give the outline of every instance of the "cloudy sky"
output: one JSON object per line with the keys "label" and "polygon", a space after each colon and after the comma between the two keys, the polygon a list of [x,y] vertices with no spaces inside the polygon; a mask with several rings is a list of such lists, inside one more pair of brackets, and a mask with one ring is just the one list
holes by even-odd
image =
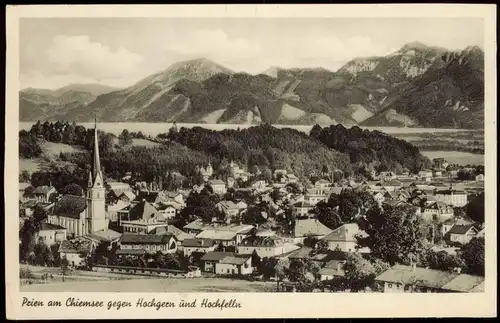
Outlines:
{"label": "cloudy sky", "polygon": [[481,19],[451,18],[407,18],[401,19],[385,18],[187,18],[74,18],[23,18],[20,23],[20,76],[21,88],[32,87],[55,89],[71,83],[98,83],[120,87],[128,86],[153,73],[159,72],[175,62],[200,57],[205,57],[236,71],[259,73],[272,66],[289,67],[324,67],[334,71],[352,58],[387,54],[397,50],[406,43],[416,41],[455,50],[471,45],[483,46],[483,23]]}

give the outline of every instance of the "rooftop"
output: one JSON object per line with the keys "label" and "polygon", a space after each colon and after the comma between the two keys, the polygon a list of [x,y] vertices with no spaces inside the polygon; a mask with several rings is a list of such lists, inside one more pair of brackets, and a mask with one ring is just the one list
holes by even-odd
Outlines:
{"label": "rooftop", "polygon": [[211,252],[207,252],[201,259],[203,261],[219,261],[229,256],[234,256],[234,253],[230,252],[223,252],[209,251]]}
{"label": "rooftop", "polygon": [[208,229],[210,230],[205,230],[198,234],[195,238],[200,239],[204,239],[223,240],[230,240],[234,239],[237,233],[232,231],[221,230],[213,229]]}
{"label": "rooftop", "polygon": [[227,264],[241,265],[245,263],[251,257],[249,256],[227,256],[220,261],[220,263]]}
{"label": "rooftop", "polygon": [[61,226],[52,224],[45,222],[43,222],[42,221],[40,230],[42,231],[57,230],[67,230],[67,229]]}
{"label": "rooftop", "polygon": [[439,289],[460,275],[455,272],[437,270],[418,267],[412,268],[411,266],[399,265],[395,265],[375,278],[378,281],[382,281],[391,283],[414,284],[427,287]]}
{"label": "rooftop", "polygon": [[475,288],[475,287],[484,282],[484,277],[465,274],[461,274],[440,288],[447,290],[459,292],[469,292]]}
{"label": "rooftop", "polygon": [[333,231],[327,227],[320,222],[316,219],[305,219],[301,220],[296,220],[294,231],[294,237],[304,237],[309,235],[318,236],[327,235]]}
{"label": "rooftop", "polygon": [[32,193],[35,194],[47,194],[52,191],[55,191],[55,188],[51,186],[39,186],[35,188]]}
{"label": "rooftop", "polygon": [[59,250],[60,252],[69,253],[74,253],[89,252],[92,250],[93,246],[92,242],[90,240],[82,238],[76,238],[78,239],[68,240],[62,241]]}
{"label": "rooftop", "polygon": [[465,234],[471,230],[472,229],[474,229],[475,231],[474,225],[470,224],[466,225],[455,224],[448,232],[450,234]]}
{"label": "rooftop", "polygon": [[123,235],[113,230],[107,229],[109,230],[102,230],[89,234],[88,237],[95,240],[106,242],[111,242],[118,239]]}
{"label": "rooftop", "polygon": [[283,243],[279,237],[273,236],[251,236],[246,238],[241,241],[241,246],[263,247],[274,247],[281,246],[284,244]]}
{"label": "rooftop", "polygon": [[165,244],[169,242],[174,236],[171,234],[156,235],[146,234],[130,234],[126,233],[121,236],[120,241],[121,244]]}
{"label": "rooftop", "polygon": [[214,240],[210,239],[186,239],[182,242],[182,246],[185,247],[199,247],[206,248],[214,246],[215,242]]}
{"label": "rooftop", "polygon": [[365,233],[359,228],[358,224],[354,223],[348,223],[341,226],[334,230],[329,234],[324,237],[323,239],[329,241],[336,241],[353,242],[357,242],[356,235],[360,234],[361,235]]}
{"label": "rooftop", "polygon": [[55,215],[75,218],[79,218],[81,213],[87,208],[87,201],[85,197],[73,195],[65,195],[55,203],[53,210],[53,214]]}

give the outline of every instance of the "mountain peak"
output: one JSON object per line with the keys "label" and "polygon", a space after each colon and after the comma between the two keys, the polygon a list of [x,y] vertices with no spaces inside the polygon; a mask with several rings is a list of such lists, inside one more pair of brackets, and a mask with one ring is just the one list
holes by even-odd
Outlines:
{"label": "mountain peak", "polygon": [[401,52],[405,52],[411,50],[424,50],[430,47],[418,41],[414,41],[406,44],[398,51]]}
{"label": "mountain peak", "polygon": [[219,70],[224,73],[228,74],[232,74],[234,72],[227,68],[206,58],[200,57],[201,58],[196,58],[175,63],[168,68],[168,70],[174,69],[185,68],[201,68],[206,69]]}

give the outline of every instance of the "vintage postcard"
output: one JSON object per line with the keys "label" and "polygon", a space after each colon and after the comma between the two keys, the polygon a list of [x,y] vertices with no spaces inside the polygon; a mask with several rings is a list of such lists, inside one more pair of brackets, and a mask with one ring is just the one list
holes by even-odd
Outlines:
{"label": "vintage postcard", "polygon": [[180,6],[7,6],[7,70],[5,194],[7,314],[10,319],[127,318],[248,318],[475,317],[496,317],[496,24],[495,5],[242,5]]}

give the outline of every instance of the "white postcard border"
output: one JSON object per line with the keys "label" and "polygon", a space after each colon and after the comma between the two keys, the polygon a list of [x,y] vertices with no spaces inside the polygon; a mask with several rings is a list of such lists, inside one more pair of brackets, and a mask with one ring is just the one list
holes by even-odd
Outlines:
{"label": "white postcard border", "polygon": [[[496,316],[496,174],[496,40],[496,8],[492,5],[372,5],[243,5],[135,6],[61,6],[7,6],[7,12],[6,129],[4,182],[5,200],[6,301],[7,317],[13,319],[171,318],[253,318],[310,317],[314,318],[401,317],[486,317]],[[407,294],[287,293],[137,293],[20,293],[19,288],[19,265],[17,248],[12,247],[18,242],[17,197],[18,153],[17,135],[19,126],[18,103],[19,75],[19,19],[23,17],[230,17],[238,17],[483,17],[485,29],[485,143],[486,231],[486,269],[485,292],[478,294]],[[107,301],[131,301],[134,305],[138,298],[177,302],[181,300],[197,300],[235,299],[241,304],[241,308],[163,308],[159,310],[152,308],[144,309],[135,307],[106,310]],[[70,297],[86,300],[102,300],[106,306],[100,309],[67,307],[54,308],[42,307],[21,307],[22,296],[43,301],[56,300],[64,302]]]}

